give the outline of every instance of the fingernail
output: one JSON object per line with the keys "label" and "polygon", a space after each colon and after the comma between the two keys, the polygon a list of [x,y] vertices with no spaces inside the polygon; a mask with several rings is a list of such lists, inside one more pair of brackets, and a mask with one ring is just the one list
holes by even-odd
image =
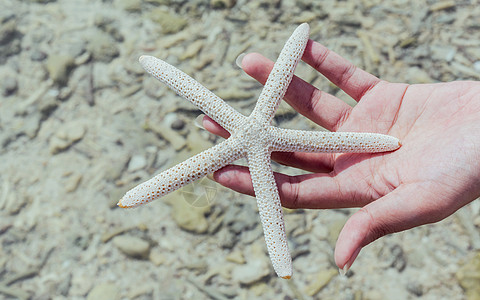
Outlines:
{"label": "fingernail", "polygon": [[242,53],[236,58],[235,62],[238,67],[242,69],[242,64],[241,64],[243,59],[246,55],[246,53]]}
{"label": "fingernail", "polygon": [[203,119],[205,115],[204,114],[200,114],[200,115],[196,117],[194,121],[194,125],[198,127],[198,128],[205,129],[203,125]]}
{"label": "fingernail", "polygon": [[339,269],[339,272],[341,276],[345,276],[346,274],[349,270],[359,253],[361,249],[361,247],[360,247],[356,249],[350,258],[347,262],[342,269]]}

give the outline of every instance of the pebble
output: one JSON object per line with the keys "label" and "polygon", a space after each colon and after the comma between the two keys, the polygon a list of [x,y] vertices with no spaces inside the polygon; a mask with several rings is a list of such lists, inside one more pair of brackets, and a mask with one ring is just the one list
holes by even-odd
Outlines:
{"label": "pebble", "polygon": [[406,286],[407,291],[416,296],[419,297],[423,295],[423,287],[419,282],[413,281],[409,281]]}
{"label": "pebble", "polygon": [[142,1],[140,0],[115,0],[114,2],[114,6],[129,12],[139,12],[141,9]]}
{"label": "pebble", "polygon": [[242,252],[238,250],[234,250],[227,255],[226,258],[227,261],[232,262],[238,264],[245,264],[246,261],[244,256]]}
{"label": "pebble", "polygon": [[43,61],[46,57],[47,59],[47,54],[45,52],[38,49],[33,49],[31,53],[30,58],[33,61]]}
{"label": "pebble", "polygon": [[89,293],[88,292],[87,300],[115,300],[120,299],[118,291],[119,291],[119,287],[114,284],[110,283],[104,283],[96,285]]}
{"label": "pebble", "polygon": [[425,70],[421,69],[417,67],[412,67],[407,70],[407,76],[406,80],[410,83],[414,84],[421,83],[433,83],[434,81]]}
{"label": "pebble", "polygon": [[122,252],[128,256],[135,258],[147,258],[149,254],[150,250],[150,244],[146,241],[140,238],[133,236],[124,234],[124,235],[117,236],[112,239],[112,243]]}
{"label": "pebble", "polygon": [[92,58],[97,61],[104,62],[108,63],[118,56],[120,52],[117,45],[116,41],[108,34],[100,31],[97,31],[89,37],[89,42],[87,46],[87,50],[91,53]]}
{"label": "pebble", "polygon": [[86,129],[84,125],[78,121],[73,121],[66,124],[57,131],[55,135],[50,140],[49,147],[50,153],[55,154],[66,149],[76,142],[82,139],[86,132]]}
{"label": "pebble", "polygon": [[156,120],[150,120],[148,124],[149,129],[158,134],[171,144],[172,147],[177,151],[185,147],[187,143],[186,139],[176,131],[172,129],[171,129],[170,125],[156,122]]}
{"label": "pebble", "polygon": [[159,249],[155,248],[151,250],[149,255],[149,259],[155,266],[159,266],[163,264],[167,259],[165,256]]}
{"label": "pebble", "polygon": [[74,174],[70,176],[69,176],[65,183],[65,191],[68,193],[74,192],[78,187],[83,177],[83,175],[81,174]]}
{"label": "pebble", "polygon": [[157,23],[161,26],[161,32],[164,34],[171,34],[176,33],[182,30],[187,24],[187,20],[183,17],[171,12],[167,12],[160,8],[154,8],[149,15],[151,20]]}
{"label": "pebble", "polygon": [[69,78],[69,74],[72,69],[74,65],[74,57],[67,54],[54,54],[49,56],[46,62],[46,68],[48,72],[49,76],[54,82],[58,84],[63,85],[67,83]]}
{"label": "pebble", "polygon": [[379,264],[387,268],[394,268],[401,273],[405,268],[407,264],[406,257],[403,250],[401,246],[397,244],[392,245],[385,245],[378,254]]}
{"label": "pebble", "polygon": [[0,28],[0,45],[4,45],[9,43],[10,42],[14,39],[16,34],[17,34],[16,19],[14,15],[10,15],[2,18]]}
{"label": "pebble", "polygon": [[323,289],[334,277],[338,275],[338,270],[331,268],[332,269],[323,270],[317,273],[314,278],[310,284],[306,286],[305,291],[306,294],[310,296],[314,296],[315,295]]}
{"label": "pebble", "polygon": [[340,218],[326,224],[327,228],[328,235],[327,240],[329,244],[333,247],[335,247],[338,237],[346,221],[346,219],[342,218]]}
{"label": "pebble", "polygon": [[473,258],[467,260],[461,265],[456,274],[456,277],[460,285],[464,290],[468,300],[476,300],[480,299],[480,252],[476,252]]}
{"label": "pebble", "polygon": [[224,229],[222,229],[216,234],[217,240],[217,242],[220,247],[226,249],[231,249],[234,247],[238,240],[238,236],[233,234],[228,230]]}
{"label": "pebble", "polygon": [[267,276],[271,274],[272,270],[271,263],[268,257],[264,251],[264,246],[259,243],[255,243],[246,251],[247,263],[245,264],[235,266],[232,272],[232,280],[246,285],[250,285],[259,281]]}
{"label": "pebble", "polygon": [[259,281],[270,274],[271,264],[270,266],[270,261],[260,258],[249,258],[249,261],[245,264],[237,266],[233,269],[232,274],[232,280],[236,282],[240,282],[241,284],[250,285],[254,283]]}
{"label": "pebble", "polygon": [[480,72],[480,60],[475,62],[474,61],[473,67],[475,71]]}
{"label": "pebble", "polygon": [[94,22],[95,26],[112,37],[115,41],[119,42],[123,42],[124,38],[122,34],[119,30],[119,27],[116,21],[116,19],[102,15],[101,16],[100,14],[95,16]]}
{"label": "pebble", "polygon": [[452,46],[436,45],[431,45],[430,48],[432,59],[437,60],[441,60],[449,62],[455,57],[456,52],[456,48]]}
{"label": "pebble", "polygon": [[191,58],[195,56],[198,56],[199,52],[200,52],[204,45],[204,41],[202,40],[196,40],[196,41],[188,45],[184,52],[183,53],[179,58],[181,60],[185,60]]}
{"label": "pebble", "polygon": [[5,96],[9,96],[13,94],[17,91],[18,85],[17,79],[14,77],[9,76],[7,77],[2,79],[1,85],[0,89],[2,90],[2,94]]}
{"label": "pebble", "polygon": [[146,158],[142,155],[135,155],[133,156],[132,156],[128,164],[128,166],[127,170],[130,172],[138,171],[139,170],[143,169],[147,166],[147,162]]}
{"label": "pebble", "polygon": [[177,119],[179,118],[175,119],[171,124],[170,127],[174,130],[181,130],[183,129],[185,125],[185,121],[181,119]]}
{"label": "pebble", "polygon": [[21,51],[21,35],[17,29],[17,22],[14,15],[8,15],[10,16],[1,17],[0,22],[0,64],[3,64],[9,56],[17,54]]}
{"label": "pebble", "polygon": [[165,201],[172,206],[171,213],[173,219],[178,226],[183,229],[187,231],[195,233],[200,234],[207,232],[209,224],[205,216],[206,213],[210,211],[210,206],[198,207],[193,206],[183,199],[176,194],[175,194],[170,197],[168,197]]}
{"label": "pebble", "polygon": [[220,9],[231,8],[235,5],[236,1],[234,0],[210,0],[210,6],[215,9]]}

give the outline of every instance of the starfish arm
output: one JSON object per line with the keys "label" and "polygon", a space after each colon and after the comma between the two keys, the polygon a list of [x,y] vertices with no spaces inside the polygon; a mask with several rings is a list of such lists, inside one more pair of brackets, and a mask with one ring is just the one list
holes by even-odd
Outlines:
{"label": "starfish arm", "polygon": [[299,152],[318,152],[341,153],[371,153],[392,151],[398,149],[401,145],[400,140],[392,136],[382,134],[372,133],[343,132],[309,131],[283,129],[270,126],[268,129],[270,135],[273,140],[271,150],[274,151]]}
{"label": "starfish arm", "polygon": [[188,100],[228,131],[231,133],[243,123],[246,117],[241,114],[217,96],[187,74],[167,63],[159,59],[152,56],[146,56],[144,55],[139,58],[140,63],[146,71],[157,79],[163,82],[167,85],[179,95]]}
{"label": "starfish arm", "polygon": [[291,277],[292,273],[292,262],[288,247],[286,234],[281,203],[271,167],[270,160],[270,152],[267,147],[257,145],[248,151],[247,157],[250,172],[258,207],[268,251],[274,269],[278,276],[287,279]]}
{"label": "starfish arm", "polygon": [[268,77],[264,87],[260,95],[256,106],[252,114],[259,120],[261,120],[269,125],[280,102],[283,98],[292,79],[296,67],[304,52],[309,36],[309,28],[308,24],[304,23],[298,27],[287,41],[283,48]]}
{"label": "starfish arm", "polygon": [[149,180],[128,191],[122,198],[117,205],[123,208],[135,207],[147,203],[178,189],[219,169],[224,166],[244,156],[245,152],[242,147],[233,139],[227,139],[227,140],[196,155],[187,160],[172,167],[166,170]]}

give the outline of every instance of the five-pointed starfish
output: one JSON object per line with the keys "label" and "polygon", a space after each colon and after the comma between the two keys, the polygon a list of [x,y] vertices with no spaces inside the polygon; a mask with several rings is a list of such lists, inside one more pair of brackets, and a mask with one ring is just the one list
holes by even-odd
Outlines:
{"label": "five-pointed starfish", "polygon": [[309,37],[309,24],[302,24],[296,29],[283,48],[267,80],[252,114],[248,117],[236,112],[233,108],[188,75],[159,59],[149,56],[141,56],[139,60],[146,71],[166,84],[178,94],[191,102],[229,132],[231,136],[226,140],[215,146],[200,153],[181,163],[176,165],[129,191],[117,204],[121,207],[134,207],[154,200],[183,186],[219,169],[242,157],[247,158],[262,225],[268,250],[275,272],[282,278],[290,278],[292,274],[292,265],[287,243],[281,204],[270,162],[271,151],[330,152],[381,152],[395,150],[400,146],[399,139],[381,134],[290,130],[270,126],[274,114],[289,85],[298,62],[302,56]]}

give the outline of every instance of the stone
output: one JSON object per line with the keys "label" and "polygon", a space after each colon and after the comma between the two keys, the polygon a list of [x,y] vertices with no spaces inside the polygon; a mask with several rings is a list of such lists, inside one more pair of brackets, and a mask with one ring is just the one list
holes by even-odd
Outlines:
{"label": "stone", "polygon": [[270,275],[270,264],[268,258],[265,254],[263,248],[260,244],[253,244],[247,253],[248,260],[246,264],[239,265],[235,267],[232,271],[232,280],[239,282],[246,285],[251,285],[257,282]]}
{"label": "stone", "polygon": [[416,296],[419,297],[423,295],[423,287],[419,282],[413,281],[409,281],[406,286],[407,291]]}
{"label": "stone", "polygon": [[14,14],[6,16],[0,17],[0,65],[6,61],[7,57],[19,53],[21,50],[21,41],[22,35],[17,29],[17,22]]}
{"label": "stone", "polygon": [[412,67],[407,70],[407,76],[406,80],[410,83],[414,84],[429,83],[433,83],[434,81],[425,70],[421,69],[417,67]]}
{"label": "stone", "polygon": [[122,252],[128,256],[135,258],[147,258],[149,254],[150,250],[150,244],[146,241],[140,238],[134,236],[128,235],[121,235],[113,238],[112,243]]}
{"label": "stone", "polygon": [[186,146],[187,142],[185,138],[177,132],[171,128],[171,126],[167,119],[162,120],[157,116],[153,115],[146,123],[146,127],[159,135],[164,139],[169,142],[174,149],[178,151]]}
{"label": "stone", "polygon": [[210,206],[197,207],[193,206],[186,201],[180,197],[171,196],[166,199],[166,203],[172,206],[171,214],[173,219],[178,226],[182,229],[191,232],[195,233],[200,234],[207,232],[209,224],[205,216],[206,213],[210,211]]}
{"label": "stone", "polygon": [[66,84],[68,82],[69,74],[72,69],[74,65],[74,58],[67,54],[54,54],[49,56],[46,62],[46,68],[48,72],[50,78],[56,83],[62,85]]}
{"label": "stone", "polygon": [[146,158],[142,155],[135,155],[133,156],[132,156],[128,164],[128,171],[131,172],[137,171],[143,169],[147,166],[147,162]]}
{"label": "stone", "polygon": [[18,83],[16,78],[11,76],[9,76],[5,78],[4,77],[1,83],[1,87],[2,93],[4,96],[9,96],[16,92],[18,87]]}
{"label": "stone", "polygon": [[215,9],[220,9],[231,8],[235,5],[236,1],[234,0],[210,0],[210,6]]}
{"label": "stone", "polygon": [[176,33],[184,29],[187,24],[187,20],[181,16],[174,13],[165,11],[159,8],[154,8],[149,15],[150,19],[161,26],[161,32],[164,34],[171,34]]}
{"label": "stone", "polygon": [[151,250],[149,255],[149,259],[155,266],[159,266],[163,264],[166,260],[166,258],[164,254],[156,248]]}
{"label": "stone", "polygon": [[17,23],[15,18],[12,14],[12,16],[4,18],[5,19],[1,20],[2,24],[0,26],[0,45],[4,45],[7,44],[13,40],[17,34]]}
{"label": "stone", "polygon": [[185,121],[181,119],[177,119],[179,118],[175,119],[170,125],[170,127],[174,130],[181,130],[183,129],[185,125]]}
{"label": "stone", "polygon": [[338,237],[347,219],[341,218],[328,223],[326,226],[328,227],[327,231],[328,233],[327,242],[333,247],[335,247]]}
{"label": "stone", "polygon": [[59,129],[54,136],[50,139],[49,148],[51,153],[55,154],[66,149],[76,142],[82,139],[85,134],[86,130],[84,125],[78,121],[73,121],[66,124]]}
{"label": "stone", "polygon": [[33,138],[37,136],[38,131],[40,127],[41,121],[43,118],[41,114],[40,113],[36,113],[22,120],[23,124],[23,126],[21,127],[23,131],[29,138]]}
{"label": "stone", "polygon": [[202,39],[200,39],[196,41],[187,46],[187,47],[183,53],[179,58],[181,60],[185,60],[193,57],[198,55],[202,48],[203,48],[204,42]]}
{"label": "stone", "polygon": [[47,58],[47,54],[45,52],[38,49],[33,49],[30,55],[30,59],[33,61],[42,61]]}
{"label": "stone", "polygon": [[120,288],[114,284],[110,283],[104,283],[96,285],[88,294],[87,299],[88,300],[113,300],[120,299],[118,291],[120,290]]}
{"label": "stone", "polygon": [[245,264],[246,261],[244,256],[242,252],[238,250],[234,250],[227,255],[226,258],[227,261],[232,262],[238,264]]}
{"label": "stone", "polygon": [[332,269],[323,270],[319,272],[315,275],[315,277],[310,284],[306,286],[305,291],[306,294],[310,296],[314,296],[315,295],[319,292],[338,274],[338,270],[331,268]]}
{"label": "stone", "polygon": [[89,44],[87,45],[87,49],[91,54],[93,59],[97,61],[104,62],[109,62],[119,55],[119,50],[116,42],[109,34],[99,31],[97,31],[89,37]]}
{"label": "stone", "polygon": [[464,289],[466,296],[466,300],[476,300],[480,299],[480,252],[477,252],[473,258],[466,261],[461,265],[456,274],[456,277],[460,285]]}
{"label": "stone", "polygon": [[235,267],[232,272],[232,279],[237,282],[240,282],[241,284],[250,285],[254,283],[259,281],[270,274],[270,267],[269,262],[264,259],[260,258],[254,258],[249,260],[247,264],[243,264]]}
{"label": "stone", "polygon": [[473,69],[478,72],[480,72],[480,60],[473,63]]}
{"label": "stone", "polygon": [[73,121],[68,123],[60,128],[50,140],[49,149],[50,147],[50,153],[54,154],[64,150],[71,146],[74,143],[82,139],[85,134],[86,130],[82,124],[77,121]]}
{"label": "stone", "polygon": [[69,176],[65,183],[64,188],[65,186],[65,191],[68,193],[74,192],[78,187],[82,179],[82,174],[74,174],[70,176]]}
{"label": "stone", "polygon": [[114,3],[115,7],[122,9],[129,12],[137,12],[141,11],[141,7],[142,1],[140,0],[115,0]]}
{"label": "stone", "polygon": [[449,62],[455,57],[456,52],[456,48],[452,46],[438,45],[431,45],[430,48],[431,55],[433,60],[441,60]]}
{"label": "stone", "polygon": [[[100,14],[99,14],[95,16],[94,22],[95,26],[112,37],[115,41],[119,42],[123,42],[124,40],[123,34],[119,31],[119,26],[114,18],[108,17],[104,15]],[[128,0],[124,1],[128,3]],[[133,3],[136,0],[132,0]]]}

